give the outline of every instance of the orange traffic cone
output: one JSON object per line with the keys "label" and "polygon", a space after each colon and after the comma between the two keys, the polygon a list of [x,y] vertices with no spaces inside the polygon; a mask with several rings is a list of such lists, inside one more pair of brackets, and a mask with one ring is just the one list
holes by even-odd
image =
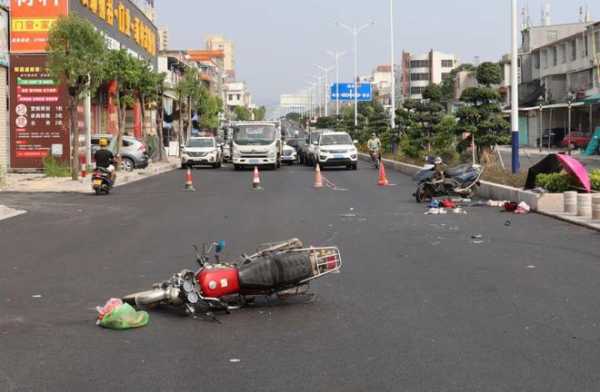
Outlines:
{"label": "orange traffic cone", "polygon": [[323,181],[319,164],[316,165],[315,176],[315,180],[314,187],[317,188],[322,188],[323,186]]}
{"label": "orange traffic cone", "polygon": [[256,190],[261,190],[261,182],[258,168],[259,167],[255,166],[253,176],[253,189]]}
{"label": "orange traffic cone", "polygon": [[383,161],[380,162],[379,174],[378,185],[381,186],[388,186],[389,184],[389,182],[387,178]]}
{"label": "orange traffic cone", "polygon": [[193,185],[192,173],[190,168],[188,168],[186,174],[185,191],[194,192],[196,191]]}

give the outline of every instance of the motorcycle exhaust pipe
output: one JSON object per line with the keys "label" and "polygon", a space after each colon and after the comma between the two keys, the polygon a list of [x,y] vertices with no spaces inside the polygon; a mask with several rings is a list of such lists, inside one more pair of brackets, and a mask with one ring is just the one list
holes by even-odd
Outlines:
{"label": "motorcycle exhaust pipe", "polygon": [[166,289],[156,289],[133,294],[123,297],[123,301],[131,305],[139,307],[155,305],[165,302],[174,305],[178,305],[181,301],[179,297],[179,290],[175,288],[168,288]]}

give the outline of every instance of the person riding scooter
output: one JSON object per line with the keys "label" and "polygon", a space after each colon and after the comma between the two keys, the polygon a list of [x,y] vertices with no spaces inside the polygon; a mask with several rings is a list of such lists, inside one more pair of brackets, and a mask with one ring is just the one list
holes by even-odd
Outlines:
{"label": "person riding scooter", "polygon": [[115,159],[114,155],[108,148],[108,139],[102,138],[99,142],[100,149],[95,153],[94,157],[96,164],[96,168],[98,168],[107,171],[110,175],[111,181],[114,183],[116,179],[115,164]]}
{"label": "person riding scooter", "polygon": [[375,133],[372,133],[371,137],[368,141],[367,145],[372,161],[379,161],[381,157],[380,156],[381,142],[380,140]]}

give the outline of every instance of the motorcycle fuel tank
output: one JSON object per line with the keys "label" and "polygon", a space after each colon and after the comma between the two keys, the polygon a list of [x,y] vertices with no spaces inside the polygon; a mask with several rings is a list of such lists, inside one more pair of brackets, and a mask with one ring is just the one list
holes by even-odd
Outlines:
{"label": "motorcycle fuel tank", "polygon": [[198,282],[205,297],[219,298],[225,296],[238,293],[240,289],[239,286],[239,281],[238,270],[235,268],[217,268],[205,269],[200,272],[197,277]]}

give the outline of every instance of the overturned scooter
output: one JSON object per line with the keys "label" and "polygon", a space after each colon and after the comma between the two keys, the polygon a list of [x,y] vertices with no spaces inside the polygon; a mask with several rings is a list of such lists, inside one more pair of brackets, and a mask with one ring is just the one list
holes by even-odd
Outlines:
{"label": "overturned scooter", "polygon": [[[200,268],[196,271],[184,270],[174,275],[168,280],[154,285],[152,290],[124,296],[123,301],[138,307],[146,307],[156,305],[168,305],[182,308],[190,315],[208,315],[212,317],[214,311],[230,312],[253,302],[258,297],[270,297],[275,296],[282,298],[307,295],[310,282],[325,275],[340,271],[342,264],[340,252],[337,247],[315,247],[305,248],[300,240],[292,239],[287,241],[265,245],[251,255],[243,255],[239,261],[231,263],[221,262],[219,255],[225,246],[223,241],[203,246],[202,253],[195,246],[197,258]],[[215,261],[211,264],[208,254],[215,249]]]}

